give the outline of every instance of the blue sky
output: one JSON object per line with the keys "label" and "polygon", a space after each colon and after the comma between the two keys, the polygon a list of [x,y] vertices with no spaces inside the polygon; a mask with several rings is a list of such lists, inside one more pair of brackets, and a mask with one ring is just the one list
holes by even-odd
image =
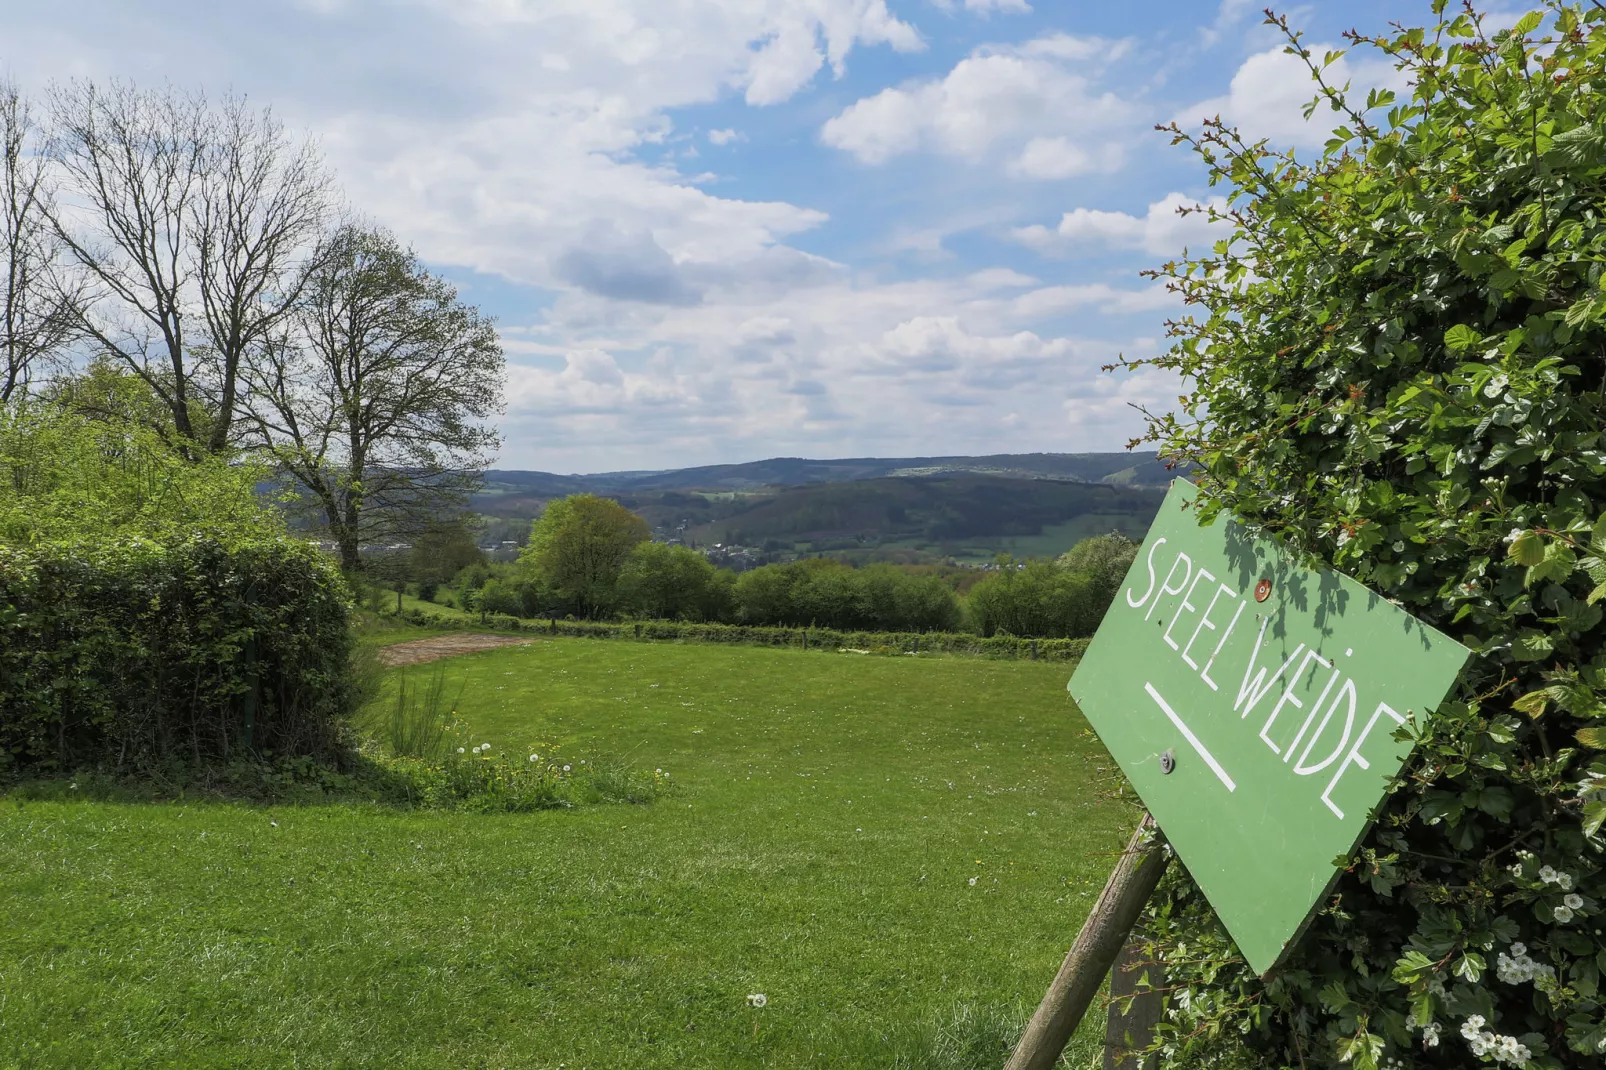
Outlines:
{"label": "blue sky", "polygon": [[[511,364],[502,466],[564,471],[659,468],[787,455],[822,457],[1120,449],[1142,426],[1133,404],[1164,409],[1179,385],[1160,374],[1112,375],[1099,370],[1117,354],[1154,354],[1174,305],[1137,273],[1210,238],[1173,209],[1212,195],[1194,161],[1151,127],[1220,113],[1249,132],[1311,151],[1332,123],[1300,118],[1309,83],[1250,3],[1228,0],[1129,4],[996,0],[308,0],[225,5],[209,0],[6,0],[0,67],[33,93],[67,77],[122,78],[244,93],[321,142],[354,210],[392,229],[498,321]],[[1428,0],[1344,2],[1286,8],[1314,45],[1337,44],[1341,30],[1427,21]],[[1358,52],[1343,61],[1356,85],[1392,82],[1392,69]]]}

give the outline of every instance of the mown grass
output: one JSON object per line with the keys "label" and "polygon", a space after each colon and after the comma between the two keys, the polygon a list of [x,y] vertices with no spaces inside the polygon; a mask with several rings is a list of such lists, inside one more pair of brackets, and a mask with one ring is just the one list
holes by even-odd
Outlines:
{"label": "mown grass", "polygon": [[[1109,762],[1066,697],[1064,665],[957,658],[882,658],[763,648],[554,640],[448,660],[447,680],[476,739],[502,749],[553,739],[574,756],[616,753],[636,767],[664,768],[678,789],[655,802],[514,815],[408,812],[350,805],[304,807],[13,801],[0,804],[0,1066],[7,1067],[846,1067],[995,1068],[1057,967],[1135,818]],[[1065,1065],[1088,1066],[1101,1022],[1089,1021]]]}

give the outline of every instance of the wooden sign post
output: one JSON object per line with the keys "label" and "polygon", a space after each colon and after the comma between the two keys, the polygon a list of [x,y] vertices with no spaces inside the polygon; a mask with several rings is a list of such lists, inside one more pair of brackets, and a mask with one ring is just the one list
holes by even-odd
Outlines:
{"label": "wooden sign post", "polygon": [[[1254,970],[1266,976],[1296,939],[1338,875],[1332,860],[1352,855],[1386,789],[1409,757],[1411,744],[1394,739],[1396,728],[1426,717],[1445,697],[1471,652],[1347,576],[1298,564],[1277,542],[1257,537],[1227,515],[1201,527],[1194,512],[1195,487],[1177,479],[1067,688]],[[1112,877],[1008,1067],[1051,1067],[1091,999],[1125,940],[1159,878],[1164,863],[1138,864],[1156,853],[1133,843]]]}

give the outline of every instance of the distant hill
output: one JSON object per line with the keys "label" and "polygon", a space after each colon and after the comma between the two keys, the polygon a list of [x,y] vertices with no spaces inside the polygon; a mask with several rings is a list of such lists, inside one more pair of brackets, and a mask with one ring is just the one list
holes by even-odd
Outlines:
{"label": "distant hill", "polygon": [[584,492],[599,493],[657,490],[750,490],[764,487],[853,481],[893,476],[915,476],[966,472],[1018,478],[1043,478],[1140,486],[1167,486],[1176,473],[1166,468],[1152,451],[1128,453],[1038,454],[815,460],[799,458],[775,458],[753,462],[656,471],[631,471],[562,475],[535,471],[489,470],[484,498],[512,496],[543,499]]}
{"label": "distant hill", "polygon": [[705,548],[717,543],[750,547],[752,559],[773,560],[821,552],[856,560],[987,560],[1000,551],[1037,556],[1057,554],[1085,536],[1118,529],[1138,539],[1144,534],[1168,483],[1176,476],[1148,452],[826,460],[792,458],[652,472],[633,471],[578,475],[492,470],[473,507],[490,519],[495,539],[521,537],[549,499],[586,491],[614,498],[647,519],[657,537],[679,539]]}
{"label": "distant hill", "polygon": [[685,527],[684,538],[703,545],[719,542],[787,551],[888,559],[899,557],[986,560],[1001,551],[1030,556],[1052,556],[1083,538],[1116,530],[1141,539],[1164,497],[1163,489],[1045,479],[1020,479],[975,472],[892,477],[842,483],[798,485],[732,501],[723,514]]}

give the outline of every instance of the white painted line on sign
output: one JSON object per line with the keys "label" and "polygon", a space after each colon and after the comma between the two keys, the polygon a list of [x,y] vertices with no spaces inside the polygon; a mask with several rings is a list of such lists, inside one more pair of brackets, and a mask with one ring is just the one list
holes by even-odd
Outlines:
{"label": "white painted line on sign", "polygon": [[1150,683],[1145,682],[1145,689],[1171,721],[1181,732],[1195,750],[1231,793],[1237,788],[1234,781],[1197,737],[1166,702]]}

